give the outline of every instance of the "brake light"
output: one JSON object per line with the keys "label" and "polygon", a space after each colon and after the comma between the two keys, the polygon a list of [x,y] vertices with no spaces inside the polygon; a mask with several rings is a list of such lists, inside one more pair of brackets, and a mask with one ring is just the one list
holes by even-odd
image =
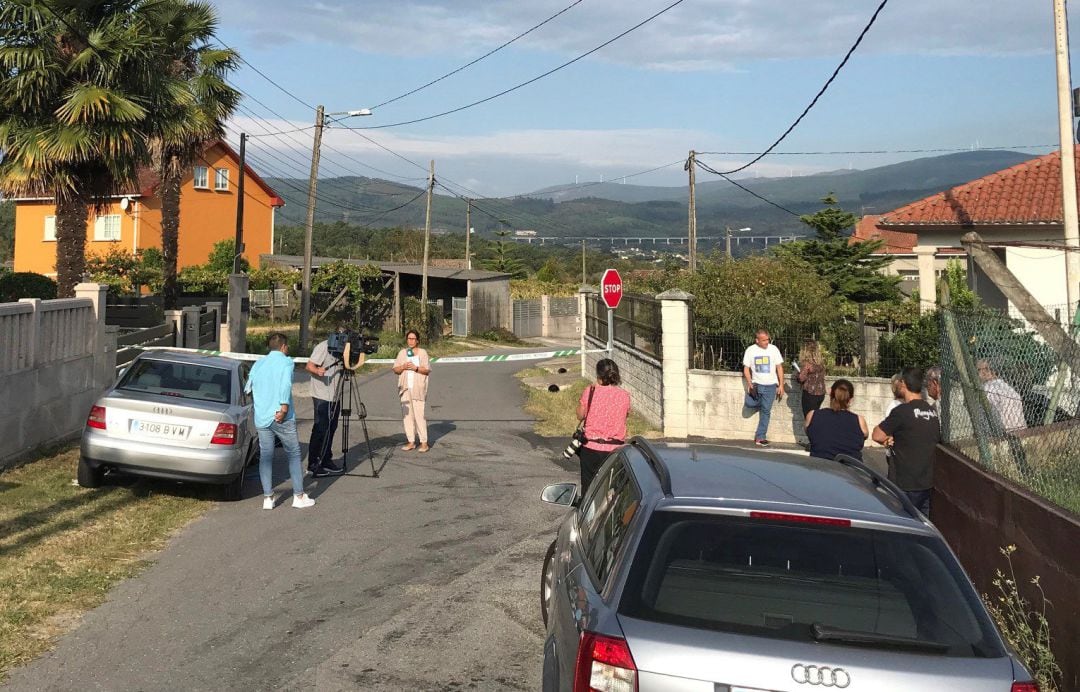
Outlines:
{"label": "brake light", "polygon": [[750,511],[750,517],[753,518],[783,521],[800,522],[813,524],[850,527],[852,521],[845,519],[796,514],[756,511]]}
{"label": "brake light", "polygon": [[1033,681],[1027,682],[1014,682],[1011,688],[1011,692],[1040,692],[1039,684]]}
{"label": "brake light", "polygon": [[87,427],[96,429],[105,430],[106,428],[106,410],[104,406],[94,405],[91,409],[86,422]]}
{"label": "brake light", "polygon": [[574,692],[637,692],[637,669],[626,641],[621,638],[610,637],[586,631],[581,636],[576,662]]}
{"label": "brake light", "polygon": [[213,435],[210,443],[221,445],[232,445],[236,443],[237,425],[229,423],[219,423]]}

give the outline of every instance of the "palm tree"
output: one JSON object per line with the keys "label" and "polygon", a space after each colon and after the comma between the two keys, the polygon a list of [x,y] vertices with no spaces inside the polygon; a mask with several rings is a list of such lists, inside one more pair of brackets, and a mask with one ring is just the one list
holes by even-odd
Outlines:
{"label": "palm tree", "polygon": [[57,269],[58,295],[71,296],[84,271],[87,222],[90,207],[101,208],[109,197],[135,184],[137,167],[148,158],[147,141],[141,126],[150,115],[146,98],[157,78],[150,67],[162,44],[146,27],[140,0],[127,3],[102,0],[55,0],[47,5],[33,0],[5,0],[0,5],[0,152],[0,190],[8,195],[52,197],[56,206]]}
{"label": "palm tree", "polygon": [[154,166],[161,181],[162,249],[164,260],[163,300],[167,310],[175,307],[178,295],[177,276],[177,261],[179,241],[180,191],[183,178],[208,143],[223,138],[225,122],[239,103],[240,93],[226,82],[226,74],[236,66],[237,54],[230,49],[213,47],[208,43],[215,35],[217,20],[213,7],[203,1],[182,1],[158,3],[149,13],[155,29],[164,39],[168,48],[163,55],[162,75],[166,77],[156,95],[150,143]]}

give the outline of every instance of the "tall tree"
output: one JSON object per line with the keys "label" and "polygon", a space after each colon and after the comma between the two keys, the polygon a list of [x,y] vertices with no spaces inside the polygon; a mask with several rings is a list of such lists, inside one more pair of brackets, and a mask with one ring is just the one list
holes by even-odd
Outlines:
{"label": "tall tree", "polygon": [[168,48],[161,54],[163,79],[154,95],[155,118],[149,134],[154,166],[160,179],[164,268],[163,296],[165,308],[175,308],[178,296],[177,273],[180,215],[180,191],[182,182],[208,143],[223,138],[225,122],[238,105],[241,94],[227,83],[226,76],[235,66],[238,57],[233,50],[210,45],[217,28],[216,14],[212,6],[205,2],[179,0],[159,3],[149,7],[148,16]]}
{"label": "tall tree", "polygon": [[780,245],[773,250],[778,256],[801,259],[806,262],[823,278],[828,281],[836,294],[858,303],[890,300],[899,297],[898,285],[899,277],[886,275],[880,272],[892,262],[890,257],[873,254],[882,246],[882,241],[874,240],[851,243],[849,230],[858,222],[855,215],[840,208],[836,198],[830,194],[821,200],[826,207],[813,214],[800,216],[800,220],[815,231],[814,239]]}
{"label": "tall tree", "polygon": [[511,242],[505,239],[512,234],[510,230],[501,230],[494,233],[500,239],[493,243],[491,256],[483,261],[483,265],[486,269],[509,274],[514,278],[524,278],[527,273],[523,263],[512,253]]}
{"label": "tall tree", "polygon": [[162,43],[147,27],[142,0],[53,0],[49,5],[35,0],[4,0],[0,5],[0,152],[0,191],[10,195],[52,197],[56,206],[56,265],[59,296],[71,296],[85,269],[85,246],[90,208],[101,208],[109,197],[134,185],[138,166],[148,159],[143,123],[151,114],[146,105],[157,78],[151,66]]}

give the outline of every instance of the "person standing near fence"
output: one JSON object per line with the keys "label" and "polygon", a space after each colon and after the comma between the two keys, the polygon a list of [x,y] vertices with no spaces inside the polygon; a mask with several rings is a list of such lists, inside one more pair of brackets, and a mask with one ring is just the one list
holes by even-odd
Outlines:
{"label": "person standing near fence", "polygon": [[941,438],[937,412],[932,405],[923,398],[924,373],[920,368],[908,367],[901,372],[898,388],[904,402],[895,407],[883,421],[873,429],[872,440],[891,449],[888,472],[889,478],[905,492],[910,500],[924,515],[929,516],[933,481],[933,460],[936,446]]}
{"label": "person standing near fence", "polygon": [[832,459],[841,454],[846,454],[862,461],[862,450],[869,433],[865,418],[849,410],[854,397],[854,386],[848,379],[838,379],[833,383],[830,393],[829,407],[808,412],[805,419],[806,432],[810,440],[810,454],[814,457]]}
{"label": "person standing near fence", "polygon": [[826,372],[820,346],[815,339],[807,339],[803,343],[796,366],[797,372],[797,379],[801,386],[801,408],[804,421],[810,412],[819,409],[824,399],[826,391],[825,382]]}
{"label": "person standing near fence", "polygon": [[775,400],[781,400],[783,396],[783,357],[778,348],[770,342],[770,335],[767,330],[759,329],[755,335],[755,343],[749,346],[744,353],[743,362],[743,372],[747,387],[748,403],[754,402],[760,413],[754,440],[757,446],[768,447],[767,433],[771,417],[771,410]]}

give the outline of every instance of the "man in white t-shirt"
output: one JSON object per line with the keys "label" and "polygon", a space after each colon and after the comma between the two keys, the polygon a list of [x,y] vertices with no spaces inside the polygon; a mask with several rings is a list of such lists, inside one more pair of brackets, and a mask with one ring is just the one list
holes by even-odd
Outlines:
{"label": "man in white t-shirt", "polygon": [[771,410],[774,400],[782,399],[784,393],[782,384],[784,376],[783,367],[783,358],[778,348],[770,343],[770,335],[767,330],[761,329],[756,332],[755,343],[746,349],[743,359],[743,373],[749,395],[757,400],[760,415],[755,437],[755,444],[761,447],[768,447],[767,431],[771,416]]}

